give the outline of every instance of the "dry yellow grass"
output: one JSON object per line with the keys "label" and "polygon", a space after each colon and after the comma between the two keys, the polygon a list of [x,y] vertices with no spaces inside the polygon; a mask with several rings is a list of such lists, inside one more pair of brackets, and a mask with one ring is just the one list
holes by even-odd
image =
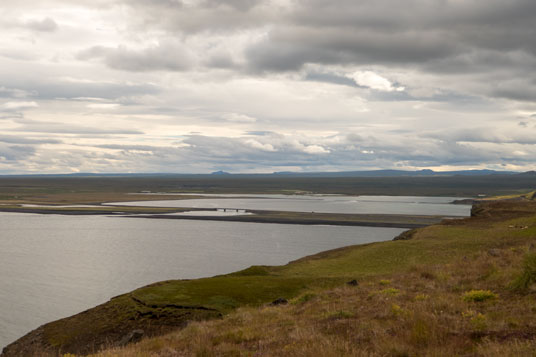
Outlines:
{"label": "dry yellow grass", "polygon": [[[125,348],[111,349],[95,356],[103,357],[118,356],[417,356],[520,356],[536,354],[536,302],[533,295],[517,293],[508,286],[520,273],[524,256],[532,247],[528,244],[519,246],[479,252],[444,265],[412,267],[409,272],[364,280],[357,287],[346,285],[324,291],[311,292],[295,299],[285,306],[267,306],[259,308],[241,308],[220,320],[192,323],[185,329],[160,337],[145,340]],[[490,290],[497,294],[498,298],[480,302],[463,301],[464,294],[472,290]],[[397,294],[385,293],[387,289],[398,290]]]}

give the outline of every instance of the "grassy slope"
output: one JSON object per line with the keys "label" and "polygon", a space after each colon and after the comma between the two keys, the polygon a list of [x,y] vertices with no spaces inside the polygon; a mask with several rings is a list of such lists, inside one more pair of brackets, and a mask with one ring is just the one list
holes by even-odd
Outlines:
{"label": "grassy slope", "polygon": [[[497,204],[481,218],[471,219],[459,224],[434,226],[418,230],[411,240],[381,243],[335,250],[299,260],[286,266],[274,268],[270,273],[288,277],[311,278],[321,276],[331,281],[335,286],[302,291],[286,306],[243,307],[219,320],[191,324],[183,330],[160,337],[148,339],[129,347],[112,349],[99,356],[166,356],[175,354],[204,356],[213,355],[318,355],[329,356],[352,355],[389,355],[398,356],[421,355],[458,355],[507,356],[534,355],[536,351],[536,302],[532,288],[522,291],[511,289],[512,283],[521,273],[527,256],[532,258],[532,278],[536,280],[536,252],[536,203],[509,202]],[[465,301],[464,294],[474,289],[491,290],[495,297],[483,302]],[[358,288],[341,283],[352,277],[358,277],[360,282]]]}
{"label": "grassy slope", "polygon": [[[251,310],[252,307],[260,307],[277,298],[296,299],[312,291],[336,289],[321,293],[326,304],[337,311],[340,299],[354,299],[354,308],[370,301],[362,299],[367,296],[385,297],[375,284],[381,277],[400,282],[394,285],[399,290],[411,289],[427,295],[427,288],[420,288],[412,283],[413,272],[435,271],[436,276],[453,275],[459,261],[482,261],[485,266],[485,251],[496,249],[519,266],[521,257],[510,254],[511,249],[526,250],[529,245],[536,242],[536,202],[523,201],[491,203],[479,212],[481,217],[416,230],[411,240],[377,243],[338,249],[302,259],[279,267],[254,267],[232,274],[203,279],[161,282],[118,297],[105,304],[78,315],[48,324],[35,333],[21,339],[11,352],[29,346],[28,341],[40,341],[34,345],[39,351],[58,349],[69,352],[89,352],[111,345],[125,334],[137,328],[145,329],[146,335],[158,335],[172,330],[190,320],[200,320],[225,315],[240,307],[245,307],[248,314],[262,314],[265,308]],[[453,288],[444,287],[438,277],[433,295],[452,294],[456,296],[456,309],[461,308],[458,300],[462,291],[479,285],[455,283]],[[239,339],[235,341],[219,336],[223,345],[246,351],[256,347]],[[176,336],[178,346],[192,352],[196,347],[190,344],[189,330]],[[489,282],[494,290],[504,290],[510,275],[501,273],[501,282],[478,278],[474,281]],[[345,282],[352,279],[361,280],[361,286],[371,286],[362,292],[362,288],[346,291]],[[273,328],[281,330],[287,319],[275,312],[267,312],[283,320],[273,320]],[[218,324],[229,324],[228,319],[204,326],[208,329],[217,329]],[[404,295],[403,301],[387,299],[387,309],[391,300],[395,304],[406,304],[408,296]],[[264,327],[260,325],[256,328],[262,332],[255,340],[263,340]],[[379,326],[383,320],[376,321],[376,316],[370,315],[369,319]],[[210,345],[217,353],[220,344],[212,341]],[[288,338],[288,333],[282,333],[280,343]],[[460,269],[461,277],[451,279],[463,279],[464,269]],[[166,342],[160,352],[165,356]],[[348,313],[353,317],[357,312],[352,310]],[[366,323],[367,318],[363,317],[359,323]],[[423,314],[433,313],[427,309]],[[516,314],[514,318],[525,318]],[[283,352],[276,349],[273,354]],[[128,356],[133,350],[126,350]],[[333,291],[335,298],[330,300]]]}

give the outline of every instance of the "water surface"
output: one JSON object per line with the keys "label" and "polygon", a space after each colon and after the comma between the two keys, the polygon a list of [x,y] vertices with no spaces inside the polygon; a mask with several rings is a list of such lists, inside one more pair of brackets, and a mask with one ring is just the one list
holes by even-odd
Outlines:
{"label": "water surface", "polygon": [[216,208],[226,208],[256,210],[266,210],[327,213],[367,214],[396,214],[421,215],[469,216],[471,205],[455,205],[450,202],[460,198],[450,197],[387,196],[349,196],[327,195],[259,195],[211,194],[210,197],[199,199],[142,201],[110,203],[114,205],[160,207]]}
{"label": "water surface", "polygon": [[325,250],[351,245],[392,239],[405,229],[360,227],[318,226],[177,220],[160,220],[97,216],[37,215],[30,214],[0,213],[0,348],[44,323],[77,313],[107,301],[114,296],[157,281],[173,279],[206,277],[236,271],[255,264],[277,265]]}

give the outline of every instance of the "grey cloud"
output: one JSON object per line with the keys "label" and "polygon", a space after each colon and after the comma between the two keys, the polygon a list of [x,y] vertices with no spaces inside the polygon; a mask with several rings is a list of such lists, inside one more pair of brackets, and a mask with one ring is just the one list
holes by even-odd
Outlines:
{"label": "grey cloud", "polygon": [[442,35],[438,33],[410,32],[393,33],[361,31],[357,29],[337,28],[313,28],[287,27],[275,30],[263,41],[256,44],[248,49],[247,54],[251,67],[256,70],[269,70],[280,71],[300,69],[305,63],[334,64],[404,64],[419,63],[441,58],[459,53],[460,49],[458,44],[453,42],[446,43],[442,41]]}
{"label": "grey cloud", "polygon": [[[217,168],[223,168],[235,172],[252,170],[261,171],[277,171],[287,167],[291,168],[300,167],[306,170],[345,170],[375,168],[414,167],[424,167],[446,165],[456,165],[469,166],[486,162],[490,165],[511,164],[528,164],[532,156],[529,150],[525,156],[518,154],[515,144],[497,144],[490,150],[467,143],[461,143],[430,139],[424,139],[413,136],[364,136],[354,134],[323,138],[301,138],[301,149],[295,145],[296,139],[275,133],[269,133],[261,136],[254,135],[235,138],[213,137],[198,135],[187,136],[179,146],[167,146],[107,144],[92,146],[101,150],[86,150],[81,147],[92,147],[80,143],[80,149],[54,155],[55,162],[65,168],[73,167],[110,172],[132,171],[136,172],[208,172]],[[304,152],[303,147],[316,144],[330,149],[328,154],[313,154]],[[10,148],[9,153],[12,158],[33,153],[35,149],[21,150]],[[47,151],[39,150],[39,165],[46,166]],[[276,150],[266,151],[262,146],[271,143]],[[260,145],[251,145],[249,138],[257,138]],[[6,152],[5,146],[0,141],[0,152]]]}
{"label": "grey cloud", "polygon": [[17,162],[18,161],[27,159],[35,153],[35,149],[33,146],[23,145],[6,145],[0,142],[0,159],[7,161]]}
{"label": "grey cloud", "polygon": [[138,28],[146,28],[148,25],[174,32],[189,33],[231,31],[241,30],[261,26],[277,18],[271,9],[275,8],[270,6],[270,1],[264,0],[233,0],[227,1],[207,0],[186,4],[182,1],[164,0],[153,1],[147,0],[130,0],[121,2],[142,17],[132,19]]}
{"label": "grey cloud", "polygon": [[534,102],[536,101],[536,77],[531,78],[529,74],[529,77],[505,80],[499,83],[492,87],[491,92],[492,95],[495,96],[507,98],[519,101]]}
{"label": "grey cloud", "polygon": [[328,0],[299,1],[299,6],[279,24],[262,40],[249,47],[246,53],[249,63],[249,68],[255,71],[296,71],[308,63],[327,65],[369,65],[400,66],[412,69],[416,68],[433,73],[457,73],[465,75],[464,82],[458,83],[458,89],[463,90],[475,81],[501,84],[509,78],[527,77],[526,85],[511,88],[501,85],[495,90],[489,89],[477,94],[527,101],[533,100],[536,87],[533,74],[536,67],[536,28],[532,25],[536,20],[536,3],[528,0],[519,0],[505,3],[498,1],[453,2],[416,0],[407,2],[379,1],[341,1],[335,6]]}
{"label": "grey cloud", "polygon": [[144,133],[138,130],[120,129],[102,129],[94,127],[72,124],[68,124],[52,122],[45,122],[29,120],[24,120],[18,121],[23,124],[18,127],[11,129],[11,131],[24,132],[52,133],[65,134],[92,134],[96,135],[107,134],[139,135]]}
{"label": "grey cloud", "polygon": [[208,57],[203,63],[206,66],[210,68],[214,68],[231,69],[235,68],[238,69],[238,65],[237,64],[234,60],[231,55],[227,54],[223,54],[219,53],[221,54],[216,54]]}
{"label": "grey cloud", "polygon": [[156,151],[164,149],[168,149],[168,147],[157,146],[141,145],[129,145],[113,144],[110,144],[106,145],[95,145],[94,147],[109,149],[119,150],[132,151],[132,150],[137,151],[144,151],[149,152]]}
{"label": "grey cloud", "polygon": [[19,111],[38,107],[37,103],[33,101],[10,101],[4,103],[0,105],[0,112],[19,112]]}
{"label": "grey cloud", "polygon": [[156,46],[140,50],[132,50],[122,46],[116,48],[112,48],[99,46],[92,47],[78,54],[77,58],[83,60],[92,59],[96,58],[101,59],[111,68],[130,71],[153,71],[157,70],[180,71],[188,69],[192,64],[192,60],[187,50],[179,44],[174,42],[167,41]]}
{"label": "grey cloud", "polygon": [[[261,31],[267,31],[266,35],[247,45],[244,51],[245,63],[227,54],[215,56],[203,53],[198,64],[214,68],[225,68],[257,73],[299,71],[307,64],[355,66],[395,66],[438,74],[455,73],[463,76],[463,82],[457,83],[459,92],[524,101],[534,100],[535,85],[536,53],[536,3],[531,0],[514,0],[506,2],[497,0],[483,0],[450,2],[442,0],[412,0],[401,2],[386,0],[341,0],[335,5],[331,0],[305,0],[290,2],[288,7],[277,7],[268,0],[221,2],[208,0],[186,5],[180,1],[163,0],[155,2],[138,0],[129,2],[129,6],[140,18],[141,25],[166,30],[168,35],[186,38],[204,33],[255,29]],[[120,48],[104,50],[94,47],[93,56],[101,56],[110,67],[135,71],[158,70],[180,71],[195,67],[195,63],[186,63],[172,50],[165,54],[158,47],[136,52]],[[516,88],[503,84],[507,78],[528,77],[525,93]],[[347,84],[341,78],[329,77],[321,73],[311,74],[305,79]],[[473,83],[484,81],[500,84],[495,88],[474,88]],[[397,100],[405,99],[398,94]]]}
{"label": "grey cloud", "polygon": [[307,148],[315,148],[318,146],[310,143],[299,143],[292,139],[288,140],[282,136],[275,134],[271,134],[269,138],[264,137],[264,140],[252,140],[246,137],[238,138],[211,137],[199,135],[193,135],[186,138],[183,143],[189,145],[181,149],[184,154],[192,158],[196,158],[206,162],[215,163],[219,162],[229,164],[256,164],[269,167],[276,165],[292,163],[304,163],[317,161],[323,155],[307,152]]}
{"label": "grey cloud", "polygon": [[[536,110],[536,2],[532,0],[475,0],[467,1],[421,0],[396,1],[392,0],[290,0],[286,6],[279,0],[183,0],[17,0],[2,5],[26,16],[38,15],[33,23],[21,21],[12,29],[0,21],[11,37],[0,53],[2,102],[37,102],[36,121],[23,120],[28,108],[12,106],[0,109],[3,126],[0,147],[3,157],[22,158],[11,165],[47,169],[57,162],[65,172],[70,168],[92,171],[176,171],[181,167],[205,172],[221,165],[233,171],[294,167],[314,170],[455,165],[459,166],[517,164],[533,168],[536,155],[536,134],[533,120],[528,116]],[[66,5],[95,9],[106,4],[104,11],[90,11],[95,18],[107,24],[117,15],[109,38],[93,32],[95,24],[83,24],[70,35],[65,18],[42,19],[47,10]],[[357,71],[370,71],[382,76],[396,88],[405,87],[404,91],[382,91],[346,77]],[[121,104],[110,118],[110,127],[100,128],[91,122],[97,111],[88,109],[83,102]],[[129,114],[138,124],[147,119],[148,141],[134,141],[141,132],[113,123],[118,117],[123,123]],[[64,118],[73,113],[71,124],[46,122],[56,111]],[[202,136],[216,131],[219,124],[230,137]],[[343,132],[347,127],[349,132],[328,137],[300,134]],[[250,117],[229,117],[229,113],[247,113]],[[200,135],[181,136],[192,130]],[[176,128],[178,136],[165,135]],[[19,24],[34,32],[21,31]],[[144,47],[138,43],[158,43]],[[65,144],[75,149],[67,153]],[[52,150],[59,143],[63,150]],[[56,30],[54,34],[36,32]],[[72,39],[81,34],[80,43]],[[70,55],[78,53],[76,63]],[[98,111],[99,119],[107,112]],[[19,39],[19,32],[28,38]]]}
{"label": "grey cloud", "polygon": [[262,136],[266,136],[270,135],[275,134],[274,132],[270,131],[249,131],[245,133],[245,135]]}
{"label": "grey cloud", "polygon": [[492,150],[485,149],[466,143],[460,143],[421,139],[414,137],[408,137],[401,140],[397,137],[385,138],[363,137],[353,137],[361,142],[359,146],[348,146],[348,142],[343,141],[337,144],[323,144],[331,151],[327,154],[309,154],[296,149],[284,142],[277,143],[277,135],[273,135],[268,142],[272,142],[277,149],[276,151],[266,151],[247,145],[247,141],[242,138],[223,138],[199,136],[192,136],[184,141],[191,146],[180,149],[182,160],[192,160],[196,159],[202,162],[226,165],[237,169],[251,165],[268,168],[285,166],[318,167],[330,166],[346,169],[360,167],[392,167],[396,163],[402,162],[406,165],[420,167],[446,165],[474,165],[483,162],[498,164],[505,162],[530,162],[530,157],[520,157],[515,154],[515,149],[502,146]]}
{"label": "grey cloud", "polygon": [[14,93],[23,93],[28,97],[23,100],[38,100],[92,98],[115,100],[128,97],[146,95],[151,95],[159,93],[160,89],[153,84],[149,83],[109,82],[103,81],[89,81],[82,79],[70,78],[44,77],[32,78],[21,75],[10,78],[4,78],[5,82],[9,83],[10,88],[16,88]]}
{"label": "grey cloud", "polygon": [[53,139],[40,139],[28,138],[17,136],[4,135],[0,135],[0,142],[2,142],[12,144],[57,144],[62,143],[62,141]]}
{"label": "grey cloud", "polygon": [[24,23],[23,26],[35,31],[44,32],[53,32],[57,30],[58,26],[56,22],[51,18],[47,17],[41,20],[31,20]]}
{"label": "grey cloud", "polygon": [[15,120],[24,118],[24,117],[23,113],[9,113],[7,114],[0,114],[0,120]]}
{"label": "grey cloud", "polygon": [[336,74],[327,72],[308,71],[305,75],[303,79],[310,81],[314,81],[344,85],[354,87],[358,87],[354,80],[350,78]]}
{"label": "grey cloud", "polygon": [[224,2],[217,0],[205,0],[202,4],[209,7],[214,7],[227,6],[237,10],[244,11],[249,10],[263,2],[262,0],[228,0]]}
{"label": "grey cloud", "polygon": [[[447,142],[457,143],[462,142],[485,143],[506,144],[536,145],[536,132],[525,129],[520,132],[509,134],[503,129],[499,130],[489,127],[475,127],[471,128],[467,128],[443,131],[438,133],[426,133],[422,136],[437,139]],[[522,122],[518,124],[524,128],[528,125],[521,125]]]}
{"label": "grey cloud", "polygon": [[27,20],[19,20],[15,18],[11,17],[13,14],[10,16],[4,16],[0,21],[0,26],[6,28],[19,29],[17,30],[23,29],[28,30],[32,32],[52,32],[56,31],[59,27],[55,20],[49,17],[40,18],[40,19],[35,18]]}
{"label": "grey cloud", "polygon": [[[265,41],[250,50],[250,58],[255,66],[272,70],[282,68],[293,69],[308,62],[333,63],[423,63],[457,55],[466,52],[475,47],[479,48],[505,51],[534,49],[535,30],[527,24],[534,20],[536,13],[534,3],[526,0],[509,2],[483,1],[472,2],[472,6],[463,2],[447,4],[443,1],[429,1],[415,0],[407,2],[379,1],[341,1],[335,6],[329,0],[310,0],[300,2],[298,8],[289,15],[291,25],[276,28]],[[277,48],[282,48],[282,53],[273,52]]]}
{"label": "grey cloud", "polygon": [[1,88],[0,86],[0,98],[23,98],[27,97],[31,95],[31,92],[29,92],[22,90],[18,89],[8,88],[2,86]]}
{"label": "grey cloud", "polygon": [[24,118],[24,112],[30,109],[37,108],[38,104],[33,101],[8,101],[0,105],[0,120],[18,120]]}
{"label": "grey cloud", "polygon": [[0,49],[0,57],[4,57],[12,60],[19,61],[34,61],[40,58],[39,57],[39,56],[30,51],[26,50],[7,49]]}

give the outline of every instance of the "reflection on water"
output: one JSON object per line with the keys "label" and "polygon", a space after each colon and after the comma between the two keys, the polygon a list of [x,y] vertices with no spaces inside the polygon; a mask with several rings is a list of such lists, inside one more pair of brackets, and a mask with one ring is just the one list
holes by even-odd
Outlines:
{"label": "reflection on water", "polygon": [[0,213],[0,348],[42,324],[56,319],[74,314],[104,302],[114,296],[153,282],[169,279],[205,277],[239,270],[255,264],[278,265],[313,253],[344,246],[392,239],[404,229],[360,227],[312,226],[201,221],[136,219],[118,217],[41,215]]}
{"label": "reflection on water", "polygon": [[171,213],[164,214],[162,215],[181,216],[193,216],[216,217],[235,216],[252,215],[252,212],[247,212],[242,209],[216,209],[218,210],[202,211],[190,211]]}

